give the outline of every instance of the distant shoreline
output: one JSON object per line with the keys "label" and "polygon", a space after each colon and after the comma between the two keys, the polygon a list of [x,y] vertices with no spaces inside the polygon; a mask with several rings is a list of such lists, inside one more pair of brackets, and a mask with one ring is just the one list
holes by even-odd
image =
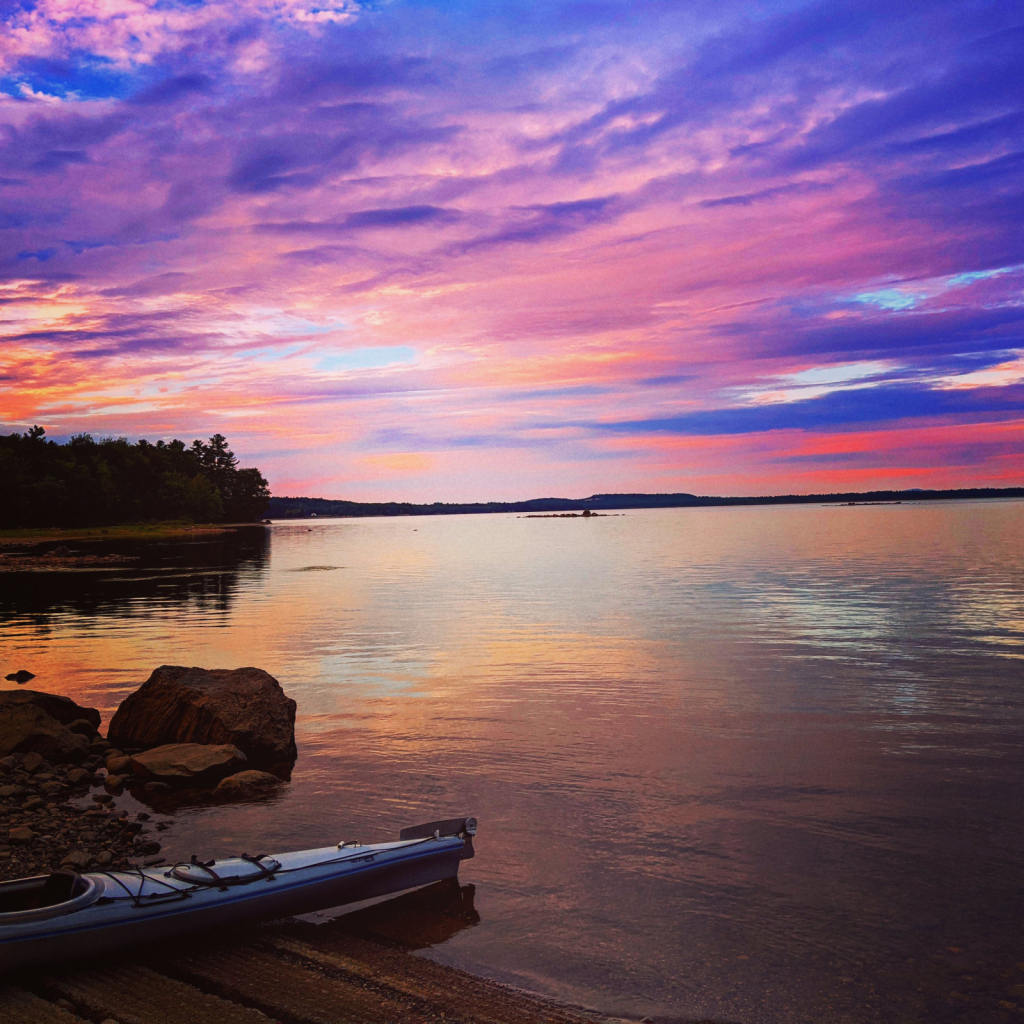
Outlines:
{"label": "distant shoreline", "polygon": [[257,523],[229,524],[193,524],[176,521],[157,523],[144,523],[75,528],[39,527],[0,530],[0,550],[27,547],[53,541],[106,541],[152,539],[201,536],[212,537],[245,528],[251,528],[261,525]]}
{"label": "distant shoreline", "polygon": [[303,497],[271,497],[266,514],[269,518],[279,520],[327,517],[369,517],[501,513],[573,513],[652,508],[691,508],[733,506],[813,504],[870,504],[918,501],[1024,498],[1024,487],[930,490],[904,490],[737,497],[701,496],[685,493],[663,494],[600,494],[581,499],[544,498],[513,502],[447,503],[365,502]]}

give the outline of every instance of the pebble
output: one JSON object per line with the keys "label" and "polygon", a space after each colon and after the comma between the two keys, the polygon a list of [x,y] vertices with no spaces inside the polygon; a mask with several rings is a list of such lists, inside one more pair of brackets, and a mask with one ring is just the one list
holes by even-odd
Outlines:
{"label": "pebble", "polygon": [[0,880],[21,878],[54,869],[64,864],[82,871],[93,865],[106,869],[127,867],[159,851],[159,845],[138,834],[147,827],[140,823],[149,819],[144,813],[139,822],[129,820],[127,811],[111,811],[113,800],[109,792],[96,794],[100,798],[89,811],[62,801],[90,783],[99,784],[105,780],[94,775],[103,763],[98,753],[80,765],[68,764],[51,765],[38,755],[10,755],[0,760],[0,818],[7,825],[0,833]]}
{"label": "pebble", "polygon": [[59,998],[54,1001],[54,1005],[74,1015],[78,1016],[78,1010],[76,1006],[68,1000],[63,998]]}
{"label": "pebble", "polygon": [[61,860],[61,866],[69,866],[79,870],[84,870],[89,864],[91,857],[87,851],[78,849],[70,852]]}

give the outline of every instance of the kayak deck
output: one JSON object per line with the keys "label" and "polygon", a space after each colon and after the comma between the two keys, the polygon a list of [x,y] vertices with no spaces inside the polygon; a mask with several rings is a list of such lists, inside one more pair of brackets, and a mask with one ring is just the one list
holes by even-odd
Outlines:
{"label": "kayak deck", "polygon": [[[439,827],[426,836],[363,846],[356,843],[279,854],[236,857],[203,862],[194,856],[190,862],[145,869],[93,872],[83,876],[72,875],[71,900],[0,912],[0,970],[72,957],[142,941],[172,937],[194,929],[300,914],[393,893],[457,876],[460,861],[471,856],[475,819],[462,819],[460,832],[443,836]],[[9,904],[13,907],[50,883],[46,877],[11,883]],[[68,887],[63,878],[56,883]]]}

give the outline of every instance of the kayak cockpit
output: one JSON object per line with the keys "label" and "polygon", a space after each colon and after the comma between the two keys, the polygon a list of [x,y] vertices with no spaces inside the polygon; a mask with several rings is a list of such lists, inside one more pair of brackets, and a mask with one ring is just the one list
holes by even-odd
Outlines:
{"label": "kayak cockpit", "polygon": [[0,883],[0,925],[17,924],[62,916],[90,906],[100,898],[104,887],[93,878],[65,870],[55,870],[46,875]]}

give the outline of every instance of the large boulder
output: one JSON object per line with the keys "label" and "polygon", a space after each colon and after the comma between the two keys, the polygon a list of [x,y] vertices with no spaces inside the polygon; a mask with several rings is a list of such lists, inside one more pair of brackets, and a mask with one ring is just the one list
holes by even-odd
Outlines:
{"label": "large boulder", "polygon": [[[72,732],[58,720],[33,703],[0,700],[0,756],[7,756],[11,754],[36,752],[49,761],[56,763],[81,761],[89,752],[88,738]],[[0,698],[6,697],[6,693],[1,693]],[[13,695],[22,696],[22,692]]]}
{"label": "large boulder", "polygon": [[181,785],[213,786],[221,779],[238,771],[246,762],[246,755],[232,744],[207,744],[185,743],[162,746],[131,756],[131,768],[141,778]]}
{"label": "large boulder", "polygon": [[263,670],[249,667],[232,670],[209,670],[196,667],[160,666],[141,687],[122,702],[112,718],[108,730],[108,740],[119,749],[145,748],[174,743],[231,744],[243,751],[251,764],[262,766],[294,761],[296,756],[294,729],[296,702],[285,695],[278,681]]}
{"label": "large boulder", "polygon": [[99,728],[101,717],[98,709],[81,706],[66,696],[31,690],[19,690],[17,691],[0,691],[0,706],[7,705],[33,704],[64,725],[69,726],[74,722],[85,720],[95,732]]}

